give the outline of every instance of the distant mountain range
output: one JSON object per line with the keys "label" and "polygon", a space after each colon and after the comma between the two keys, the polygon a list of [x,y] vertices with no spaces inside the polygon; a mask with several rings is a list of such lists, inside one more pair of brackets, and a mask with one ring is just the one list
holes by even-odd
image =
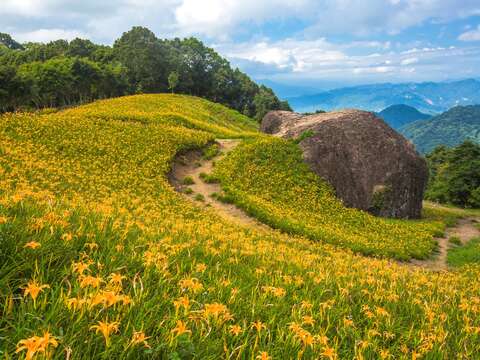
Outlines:
{"label": "distant mountain range", "polygon": [[319,109],[328,111],[345,108],[353,108],[371,111],[380,111],[392,105],[402,104],[411,106],[426,114],[438,114],[456,106],[460,106],[480,104],[480,81],[475,79],[470,79],[461,81],[447,82],[437,82],[394,84],[389,83],[357,86],[326,91],[320,93],[287,98],[291,106],[298,112],[313,112]]}
{"label": "distant mountain range", "polygon": [[407,105],[401,104],[390,106],[379,113],[377,115],[383,119],[394,129],[398,129],[408,124],[418,120],[425,120],[430,118],[433,116],[419,112],[416,108]]}
{"label": "distant mountain range", "polygon": [[398,129],[403,135],[414,143],[418,151],[422,153],[430,153],[437,145],[455,146],[469,139],[480,144],[480,105],[474,106],[458,106],[451,109],[442,114],[426,120],[421,120],[412,122]]}

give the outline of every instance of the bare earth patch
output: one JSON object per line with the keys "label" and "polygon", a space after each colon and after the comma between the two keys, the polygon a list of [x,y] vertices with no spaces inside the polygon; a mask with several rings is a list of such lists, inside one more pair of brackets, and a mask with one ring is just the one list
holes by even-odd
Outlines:
{"label": "bare earth patch", "polygon": [[447,229],[445,237],[437,238],[438,244],[438,253],[429,259],[423,260],[412,260],[410,263],[415,266],[419,266],[436,271],[448,270],[447,259],[448,251],[451,245],[448,240],[452,237],[457,237],[463,245],[467,244],[472,239],[480,236],[480,231],[477,226],[476,218],[467,218],[465,219],[460,219],[454,227]]}
{"label": "bare earth patch", "polygon": [[[240,144],[240,140],[221,139],[216,141],[219,146],[220,153],[214,158],[210,160],[203,159],[199,151],[187,153],[186,155],[180,156],[174,164],[170,176],[170,181],[177,191],[181,192],[187,197],[201,206],[212,208],[221,216],[231,221],[244,226],[266,229],[270,229],[269,227],[253,218],[234,205],[225,203],[211,197],[215,193],[219,194],[223,192],[219,183],[206,183],[200,176],[200,174],[211,174],[213,170],[213,163]],[[188,186],[183,184],[183,180],[188,176],[193,180],[194,184]],[[190,195],[185,193],[186,188],[190,188],[193,191]],[[195,199],[199,195],[203,196],[203,202]]]}

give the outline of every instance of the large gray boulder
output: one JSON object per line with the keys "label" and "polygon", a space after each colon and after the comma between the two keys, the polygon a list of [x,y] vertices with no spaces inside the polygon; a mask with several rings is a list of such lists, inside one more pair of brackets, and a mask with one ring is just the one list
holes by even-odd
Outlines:
{"label": "large gray boulder", "polygon": [[423,195],[428,179],[428,169],[425,161],[416,151],[413,145],[379,118],[372,113],[358,110],[344,110],[307,116],[285,111],[276,111],[268,113],[262,121],[261,130],[266,133],[285,138],[303,138],[299,144],[303,152],[304,159],[315,173],[329,182],[334,188],[338,197],[343,200],[346,206],[368,211],[378,216],[397,218],[419,218],[421,214]]}

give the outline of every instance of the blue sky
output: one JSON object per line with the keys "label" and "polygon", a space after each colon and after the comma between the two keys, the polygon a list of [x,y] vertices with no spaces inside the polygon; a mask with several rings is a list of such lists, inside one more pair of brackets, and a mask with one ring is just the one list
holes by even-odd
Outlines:
{"label": "blue sky", "polygon": [[108,44],[134,25],[147,26],[160,37],[197,36],[256,79],[266,79],[287,84],[327,87],[379,82],[438,81],[475,77],[480,79],[480,0],[241,0],[116,0],[2,0],[0,11],[0,31],[10,33],[19,41],[47,41],[55,39],[81,37]]}

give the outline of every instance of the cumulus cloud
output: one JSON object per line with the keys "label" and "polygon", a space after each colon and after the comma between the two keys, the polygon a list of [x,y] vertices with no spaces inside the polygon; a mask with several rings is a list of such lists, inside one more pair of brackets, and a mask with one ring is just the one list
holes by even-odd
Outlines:
{"label": "cumulus cloud", "polygon": [[[60,38],[71,39],[75,37],[88,38],[101,43],[110,44],[124,32],[137,25],[146,26],[160,37],[200,36],[209,45],[215,42],[217,50],[250,74],[259,78],[280,76],[294,78],[366,78],[390,79],[426,76],[438,77],[453,73],[458,77],[470,74],[478,76],[478,48],[461,49],[422,42],[419,38],[407,48],[400,44],[391,36],[411,27],[452,21],[480,14],[480,4],[478,0],[247,0],[6,0],[1,0],[0,13],[3,32],[9,32],[20,41],[48,41]],[[464,41],[476,41],[480,39],[480,28],[469,27],[458,39]]]}
{"label": "cumulus cloud", "polygon": [[478,29],[468,31],[461,34],[458,39],[461,41],[471,42],[472,41],[480,41],[480,25],[476,28]]}
{"label": "cumulus cloud", "polygon": [[133,25],[147,25],[160,35],[201,35],[218,39],[224,39],[240,34],[253,35],[248,31],[255,31],[256,27],[273,22],[298,22],[305,25],[305,34],[315,37],[338,33],[364,35],[375,33],[396,33],[404,29],[430,21],[448,21],[480,14],[480,3],[476,0],[431,0],[425,1],[411,0],[293,0],[118,0],[2,0],[0,11],[4,28],[26,32],[40,29],[59,28],[69,31],[73,30],[88,34],[93,38],[111,42],[117,34]]}
{"label": "cumulus cloud", "polygon": [[289,39],[278,41],[269,41],[265,39],[259,42],[231,43],[217,46],[218,50],[232,59],[233,63],[247,69],[255,69],[253,75],[259,78],[275,78],[287,81],[297,81],[311,79],[331,79],[348,82],[356,79],[366,81],[415,81],[421,79],[426,80],[431,79],[440,80],[454,74],[458,77],[463,77],[471,76],[476,70],[480,52],[480,48],[462,48],[450,47],[398,49],[399,44],[392,44],[388,48],[381,42],[374,48],[370,42],[358,43],[352,48],[352,43],[336,44],[330,42],[325,39],[311,40],[299,40]]}
{"label": "cumulus cloud", "polygon": [[79,31],[74,30],[54,29],[39,29],[30,32],[20,33],[16,33],[16,39],[22,42],[46,42],[60,39],[71,40],[75,38],[86,38],[87,36],[86,34]]}

